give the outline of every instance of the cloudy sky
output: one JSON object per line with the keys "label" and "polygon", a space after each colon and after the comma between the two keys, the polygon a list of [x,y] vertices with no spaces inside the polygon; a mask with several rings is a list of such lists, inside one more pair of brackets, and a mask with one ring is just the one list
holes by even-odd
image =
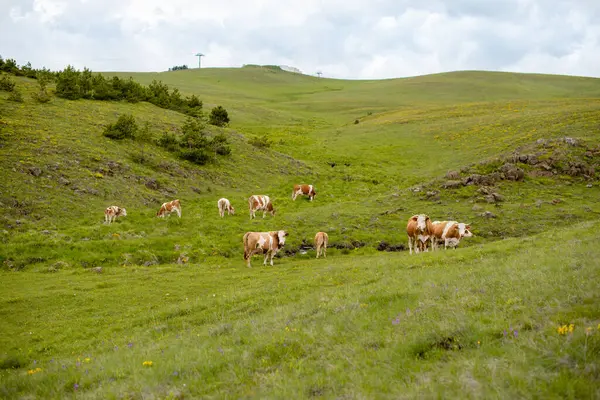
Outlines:
{"label": "cloudy sky", "polygon": [[202,67],[238,67],[244,64],[271,64],[295,66],[308,75],[320,71],[327,77],[358,79],[399,77],[466,69],[551,73],[600,77],[600,0],[293,0],[0,0],[0,55],[4,58],[15,58],[20,65],[30,61],[34,67],[61,69],[70,64],[80,69],[86,66],[94,71],[163,71],[174,65],[198,66],[197,51],[206,55],[202,59]]}

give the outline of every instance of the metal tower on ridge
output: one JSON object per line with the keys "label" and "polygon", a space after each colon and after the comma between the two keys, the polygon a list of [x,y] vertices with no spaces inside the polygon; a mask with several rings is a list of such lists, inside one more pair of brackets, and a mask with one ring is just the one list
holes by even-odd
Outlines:
{"label": "metal tower on ridge", "polygon": [[199,61],[198,68],[201,68],[201,57],[202,57],[205,55],[201,53],[198,53],[194,55],[197,56],[199,60],[197,61]]}

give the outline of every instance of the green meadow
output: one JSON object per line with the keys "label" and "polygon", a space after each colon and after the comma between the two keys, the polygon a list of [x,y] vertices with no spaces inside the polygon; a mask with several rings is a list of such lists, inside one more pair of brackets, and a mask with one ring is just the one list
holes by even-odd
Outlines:
{"label": "green meadow", "polygon": [[[8,92],[0,92],[0,398],[114,398],[118,399],[245,398],[600,398],[600,201],[600,79],[578,77],[469,71],[375,81],[355,81],[318,78],[257,66],[232,69],[209,69],[151,73],[106,73],[148,84],[157,79],[203,101],[206,115],[216,106],[225,106],[232,121],[224,128],[207,126],[207,135],[225,134],[233,152],[202,167],[180,159],[151,142],[110,140],[101,133],[122,114],[132,114],[140,126],[148,122],[153,140],[167,132],[179,134],[186,115],[149,104],[53,98],[43,105],[32,98],[38,89],[36,80],[12,76],[25,101],[10,101]],[[409,216],[424,212],[434,220],[456,220],[471,224],[474,237],[462,240],[459,249],[408,255],[405,228]],[[253,257],[251,269],[245,267],[241,238],[246,231],[283,230],[290,234],[272,266],[262,266],[262,256]],[[247,199],[252,194],[270,195],[277,215],[249,219]],[[328,258],[316,260],[312,240],[318,230],[329,233]],[[161,203],[180,199],[183,217],[155,218]],[[314,184],[316,199],[290,199],[294,183]],[[105,225],[103,210],[112,204],[127,208],[127,216]],[[235,215],[218,217],[217,199],[227,197],[235,208]],[[258,148],[252,142],[265,137],[271,146]]]}

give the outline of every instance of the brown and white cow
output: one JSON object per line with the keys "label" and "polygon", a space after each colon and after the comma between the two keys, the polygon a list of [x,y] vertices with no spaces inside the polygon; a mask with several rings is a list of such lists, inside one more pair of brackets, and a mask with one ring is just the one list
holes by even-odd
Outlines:
{"label": "brown and white cow", "polygon": [[262,232],[248,232],[243,235],[244,255],[244,260],[246,260],[248,268],[251,267],[250,261],[252,256],[255,254],[264,254],[264,264],[266,267],[267,260],[270,254],[270,265],[273,266],[273,258],[284,245],[288,233],[282,229],[278,231]]}
{"label": "brown and white cow", "polygon": [[234,216],[235,212],[234,207],[231,205],[229,200],[225,198],[220,198],[217,203],[220,217],[224,217],[225,211],[227,211],[228,215],[233,214]]}
{"label": "brown and white cow", "polygon": [[255,212],[262,210],[263,212],[263,218],[265,218],[266,213],[269,212],[273,217],[275,214],[275,210],[268,195],[253,195],[248,198],[250,217],[251,219],[255,218]]}
{"label": "brown and white cow", "polygon": [[324,256],[326,259],[326,251],[328,243],[328,234],[324,232],[318,232],[315,236],[314,240],[316,248],[316,258],[318,259],[320,254]]}
{"label": "brown and white cow", "polygon": [[126,209],[118,207],[119,206],[108,206],[110,207],[106,208],[104,213],[105,215],[105,223],[109,224],[113,221],[119,216],[127,216],[127,214]]}
{"label": "brown and white cow", "polygon": [[469,224],[461,223],[454,221],[434,221],[432,224],[433,228],[432,245],[432,249],[436,250],[443,242],[445,250],[449,246],[455,249],[462,238],[474,236],[470,230],[471,228]]}
{"label": "brown and white cow", "polygon": [[176,212],[179,218],[181,218],[181,207],[179,199],[164,203],[163,203],[161,207],[157,213],[158,218],[164,218],[167,214],[169,215],[174,212]]}
{"label": "brown and white cow", "polygon": [[411,255],[413,251],[413,247],[415,248],[415,252],[418,253],[421,251],[428,251],[428,243],[431,242],[433,227],[429,216],[422,214],[414,215],[408,220],[407,228],[409,251]]}
{"label": "brown and white cow", "polygon": [[308,196],[311,202],[316,194],[313,185],[305,184],[295,184],[293,189],[292,198],[295,202],[296,197],[300,195],[304,195]]}

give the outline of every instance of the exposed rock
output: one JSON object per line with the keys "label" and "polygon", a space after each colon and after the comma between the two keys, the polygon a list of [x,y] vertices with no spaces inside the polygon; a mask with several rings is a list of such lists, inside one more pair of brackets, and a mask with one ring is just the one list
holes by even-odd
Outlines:
{"label": "exposed rock", "polygon": [[452,181],[448,181],[443,184],[442,187],[446,189],[451,189],[458,188],[464,186],[463,182],[459,180],[456,180]]}
{"label": "exposed rock", "polygon": [[101,273],[103,272],[103,268],[101,267],[95,267],[90,270],[97,273]]}
{"label": "exposed rock", "polygon": [[431,191],[428,191],[426,194],[426,198],[431,200],[435,200],[439,199],[439,191],[435,190]]}
{"label": "exposed rock", "polygon": [[28,170],[28,172],[32,175],[36,177],[38,177],[42,174],[42,170],[38,167],[29,167]]}
{"label": "exposed rock", "polygon": [[41,233],[47,235],[51,234],[52,233],[48,230],[42,230]]}
{"label": "exposed rock", "polygon": [[160,185],[157,180],[153,178],[150,178],[146,180],[145,185],[148,188],[154,190],[158,190],[160,187]]}
{"label": "exposed rock", "polygon": [[519,181],[523,180],[523,179],[525,175],[523,169],[520,168],[510,163],[505,163],[500,169],[503,175],[505,180]]}
{"label": "exposed rock", "polygon": [[592,183],[586,185],[587,188],[591,188],[594,186],[591,184]]}
{"label": "exposed rock", "polygon": [[485,186],[493,185],[496,181],[500,179],[500,175],[496,173],[487,175],[473,174],[466,178],[463,182],[464,185],[487,185]]}
{"label": "exposed rock", "polygon": [[388,243],[384,241],[380,241],[377,247],[378,252],[379,251],[386,251],[390,252],[397,251],[402,251],[406,249],[405,245],[401,243],[399,244],[393,245]]}
{"label": "exposed rock", "polygon": [[489,211],[485,211],[485,212],[481,214],[482,217],[489,218],[496,218],[496,215]]}
{"label": "exposed rock", "polygon": [[183,254],[180,254],[176,262],[178,264],[186,264],[189,260],[189,258],[185,253],[181,253]]}
{"label": "exposed rock", "polygon": [[459,180],[460,178],[460,173],[456,171],[448,171],[445,177],[449,180]]}
{"label": "exposed rock", "polygon": [[565,143],[566,143],[571,146],[576,146],[580,143],[575,139],[570,137],[564,137],[563,139]]}
{"label": "exposed rock", "polygon": [[478,211],[482,210],[482,207],[478,205],[474,205],[472,208],[472,211]]}
{"label": "exposed rock", "polygon": [[504,200],[504,197],[501,195],[497,193],[493,192],[485,196],[485,200],[489,203],[495,203],[500,202]]}
{"label": "exposed rock", "polygon": [[194,191],[196,193],[201,194],[201,189],[200,189],[196,187],[192,186],[191,188],[193,192]]}
{"label": "exposed rock", "polygon": [[60,178],[59,176],[58,182],[62,185],[63,185],[67,186],[71,184],[71,182],[67,179],[61,176]]}

